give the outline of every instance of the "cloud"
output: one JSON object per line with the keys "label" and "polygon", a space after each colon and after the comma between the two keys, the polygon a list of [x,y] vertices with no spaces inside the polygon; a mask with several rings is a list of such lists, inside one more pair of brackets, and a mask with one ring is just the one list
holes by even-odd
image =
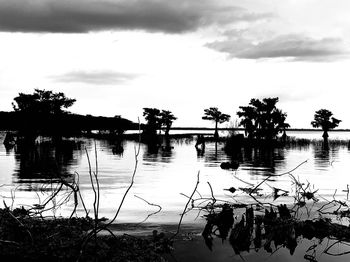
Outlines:
{"label": "cloud", "polygon": [[330,38],[332,37],[317,39],[307,37],[303,35],[292,34],[279,36],[266,40],[259,41],[254,39],[249,39],[237,33],[236,36],[232,36],[225,40],[208,43],[206,46],[221,52],[228,53],[231,57],[247,59],[281,58],[288,59],[294,61],[326,61],[343,58],[349,55],[349,49],[341,38]]}
{"label": "cloud", "polygon": [[268,14],[262,14],[252,13],[241,7],[233,6],[230,2],[207,0],[196,1],[192,0],[176,0],[171,1],[153,0],[63,0],[0,0],[0,31],[17,32],[49,32],[72,33],[80,33],[92,31],[111,30],[144,30],[154,32],[179,33],[190,31],[194,31],[201,27],[216,24],[223,25],[236,22],[245,21],[254,21],[262,19],[270,15]]}
{"label": "cloud", "polygon": [[79,83],[99,85],[110,85],[119,84],[134,79],[138,76],[135,74],[131,74],[118,72],[108,71],[72,71],[74,72],[69,72],[65,74],[57,76],[53,76],[50,78],[57,82],[74,83],[72,82]]}

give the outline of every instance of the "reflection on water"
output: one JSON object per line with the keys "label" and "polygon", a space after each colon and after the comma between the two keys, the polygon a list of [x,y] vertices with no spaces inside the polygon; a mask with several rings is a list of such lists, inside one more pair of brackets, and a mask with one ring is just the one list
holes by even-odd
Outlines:
{"label": "reflection on water", "polygon": [[[312,189],[324,198],[332,199],[335,194],[337,199],[347,199],[344,190],[350,182],[350,177],[348,176],[350,151],[347,145],[333,143],[327,151],[321,145],[308,143],[282,148],[239,148],[228,155],[224,150],[224,143],[207,142],[204,148],[195,148],[195,139],[167,139],[158,144],[140,144],[140,152],[135,181],[118,218],[117,223],[129,222],[137,224],[147,219],[146,223],[172,225],[178,223],[182,211],[188,200],[183,194],[190,195],[196,182],[196,175],[200,170],[200,182],[197,193],[203,198],[212,197],[207,182],[209,182],[217,199],[232,201],[232,194],[225,189],[232,187],[243,188],[250,184],[257,185],[267,176],[281,174],[293,169],[307,159],[308,161],[292,173],[303,182],[310,182]],[[128,186],[135,167],[135,149],[139,144],[134,141],[107,140],[101,139],[97,140],[84,138],[64,140],[59,145],[44,139],[39,143],[29,147],[18,145],[6,149],[2,143],[4,133],[0,133],[0,197],[8,204],[15,200],[15,205],[32,205],[41,201],[55,186],[50,186],[55,182],[58,175],[71,179],[79,177],[81,193],[88,208],[92,212],[93,195],[90,183],[87,153],[90,158],[93,171],[97,161],[101,193],[100,215],[111,218]],[[227,239],[235,240],[222,245],[216,241],[212,241],[213,251],[196,258],[194,252],[192,261],[213,261],[242,260],[233,253],[244,253],[244,258],[250,261],[260,261],[264,258],[271,260],[271,248],[274,256],[273,261],[301,261],[305,260],[318,261],[341,261],[349,257],[342,258],[315,256],[315,251],[318,255],[329,246],[328,238],[323,238],[321,245],[317,239],[299,240],[297,249],[294,242],[288,242],[288,229],[279,234],[275,234],[270,240],[263,237],[264,248],[258,248],[256,253],[246,251],[249,243],[242,241],[249,238],[242,235],[228,235]],[[284,176],[273,176],[268,181],[268,186],[261,186],[264,196],[270,195],[273,187],[289,191],[293,188],[290,179]],[[182,225],[201,231],[205,224],[206,220],[195,212],[186,214]],[[264,233],[256,231],[260,222],[255,221],[253,232],[251,226],[245,231],[246,222],[232,232],[246,232],[255,236]],[[224,170],[219,167],[222,162],[234,162],[239,161],[239,168],[235,170]],[[73,205],[72,201],[57,211],[56,215],[70,215]],[[294,201],[293,197],[281,196],[273,203],[290,203]],[[150,216],[159,209],[146,204],[141,198],[161,206],[161,212]],[[245,193],[237,196],[238,201],[245,202],[251,200]],[[188,244],[197,250],[199,245],[205,245],[203,240],[200,244],[194,240]],[[339,243],[334,247],[345,251],[344,243]],[[178,253],[178,261],[182,261],[181,256],[181,247],[177,247]],[[254,238],[253,247],[259,247],[258,239]],[[86,215],[80,206],[78,210],[80,215]],[[274,243],[270,247],[264,243]],[[279,248],[283,245],[289,249]],[[80,176],[73,175],[76,171]],[[296,229],[296,236],[300,235]],[[292,260],[290,254],[294,252]],[[97,152],[95,157],[95,144]]]}
{"label": "reflection on water", "polygon": [[58,144],[55,144],[50,141],[46,141],[39,144],[35,144],[30,146],[18,144],[14,148],[14,156],[16,163],[15,173],[17,177],[17,182],[24,182],[26,179],[29,183],[32,180],[39,178],[43,179],[44,178],[50,179],[61,176],[65,176],[69,171],[70,166],[78,163],[83,153],[81,143],[75,141],[71,141],[63,141]]}
{"label": "reflection on water", "polygon": [[143,152],[143,156],[142,157],[145,162],[153,163],[154,164],[163,162],[164,163],[170,163],[174,158],[173,154],[174,148],[170,139],[165,137],[161,143],[148,143],[144,146],[148,149]]}
{"label": "reflection on water", "polygon": [[326,150],[321,146],[319,146],[313,148],[314,154],[315,164],[318,168],[319,169],[327,169],[328,166],[333,164],[332,163],[333,159],[337,159],[337,156],[339,151],[339,147],[332,147]]}
{"label": "reflection on water", "polygon": [[[321,218],[310,220],[301,220],[297,218],[298,213],[288,209],[285,205],[281,205],[276,208],[264,209],[263,211],[257,210],[253,207],[247,207],[241,218],[234,218],[234,213],[237,214],[236,210],[227,204],[223,204],[219,212],[211,210],[207,216],[207,223],[203,231],[202,235],[209,250],[213,250],[214,240],[214,236],[222,239],[222,241],[228,239],[236,255],[243,255],[253,249],[257,252],[262,249],[271,254],[281,248],[285,248],[289,250],[290,255],[294,254],[298,245],[302,242],[302,238],[311,240],[315,238],[321,243],[324,239],[333,237],[338,240],[338,245],[349,246],[347,237],[350,232],[348,226],[333,223],[325,218]],[[339,256],[344,255],[344,251],[334,250],[330,251],[334,245],[327,244],[323,247],[325,254]],[[316,260],[316,254],[309,251],[314,251],[319,248],[317,244],[304,251],[306,255],[303,257]]]}
{"label": "reflection on water", "polygon": [[[189,194],[193,189],[198,171],[200,171],[201,181],[199,188],[201,194],[211,196],[206,182],[210,182],[217,198],[229,199],[230,195],[222,189],[232,186],[237,188],[246,186],[243,181],[253,184],[258,184],[267,175],[283,173],[294,168],[303,161],[309,161],[292,173],[301,179],[309,181],[326,196],[332,196],[337,188],[339,195],[350,181],[347,174],[350,167],[349,159],[350,153],[348,147],[341,145],[331,146],[329,150],[324,150],[316,145],[308,144],[301,146],[282,148],[241,148],[228,155],[224,152],[224,143],[207,142],[205,148],[195,149],[195,139],[172,139],[162,141],[157,145],[141,144],[138,167],[134,186],[123,208],[120,221],[137,222],[142,221],[153,209],[132,195],[136,195],[150,202],[159,204],[164,209],[160,213],[149,218],[149,222],[176,223],[187,200],[180,193]],[[19,193],[24,189],[39,190],[40,186],[34,186],[40,182],[50,183],[58,174],[69,176],[78,171],[80,179],[80,186],[83,195],[89,202],[92,198],[91,188],[88,173],[87,151],[91,159],[92,168],[95,168],[95,151],[94,146],[96,142],[98,168],[102,194],[101,214],[108,217],[113,213],[117,204],[130,182],[130,177],[134,170],[135,158],[135,149],[139,144],[134,141],[98,140],[80,138],[79,140],[65,140],[59,145],[44,140],[31,147],[22,147],[18,145],[12,148],[6,148],[2,145],[3,133],[0,137],[0,184],[4,184],[2,196],[8,196],[13,188],[17,187],[18,204],[27,203],[34,204],[37,200],[37,196],[25,192]],[[283,177],[275,177],[270,180],[271,185],[287,190],[291,187],[290,180]],[[221,162],[239,161],[240,165],[237,171],[224,170],[220,168]],[[193,223],[193,218],[189,215],[185,223]]]}
{"label": "reflection on water", "polygon": [[113,155],[121,156],[121,157],[123,156],[124,148],[124,141],[119,139],[110,139],[106,140],[100,140],[101,147],[105,148],[110,151]]}
{"label": "reflection on water", "polygon": [[[173,262],[178,261],[194,261],[209,262],[214,261],[218,262],[235,261],[242,261],[257,262],[264,261],[277,262],[284,261],[327,262],[340,262],[349,261],[350,257],[349,250],[349,243],[345,241],[338,241],[331,237],[311,238],[299,236],[296,248],[294,251],[292,243],[282,243],[280,242],[289,231],[284,231],[282,235],[276,235],[271,239],[273,243],[271,247],[272,253],[266,245],[267,250],[263,247],[255,249],[254,244],[259,245],[259,242],[253,243],[248,251],[241,251],[239,255],[236,254],[237,247],[232,247],[230,241],[222,241],[218,239],[214,242],[212,250],[207,249],[204,241],[198,237],[194,237],[191,241],[181,242],[175,242],[175,249],[173,254],[169,261]],[[244,245],[247,239],[243,239],[241,244]],[[291,250],[293,250],[294,254],[291,254]],[[188,250],[194,251],[189,253]]]}
{"label": "reflection on water", "polygon": [[282,170],[285,166],[285,155],[286,151],[282,148],[244,148],[239,156],[235,157],[242,163],[244,163],[244,169],[248,171],[253,175],[267,175],[271,173],[275,173],[276,170]]}

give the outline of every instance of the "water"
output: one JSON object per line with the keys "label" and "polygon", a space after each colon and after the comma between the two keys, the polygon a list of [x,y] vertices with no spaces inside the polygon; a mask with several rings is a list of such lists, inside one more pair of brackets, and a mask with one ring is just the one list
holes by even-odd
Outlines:
{"label": "water", "polygon": [[[211,198],[211,187],[217,200],[237,201],[246,203],[254,200],[240,191],[233,196],[230,192],[223,190],[230,187],[241,188],[259,184],[262,180],[271,175],[267,183],[261,186],[264,197],[272,195],[272,187],[293,191],[292,179],[287,175],[277,176],[293,169],[303,162],[307,161],[291,173],[302,182],[309,183],[311,188],[318,191],[316,196],[331,200],[334,196],[339,200],[347,199],[345,190],[350,182],[348,172],[350,168],[350,151],[346,144],[333,145],[328,151],[324,151],[321,145],[309,145],[286,148],[242,150],[233,157],[241,162],[237,171],[220,169],[220,163],[232,160],[232,156],[227,155],[223,149],[225,144],[206,143],[205,152],[197,152],[194,146],[195,140],[191,139],[171,140],[169,144],[156,149],[134,141],[124,141],[120,147],[115,142],[101,139],[78,138],[67,140],[59,147],[53,146],[51,142],[42,138],[39,144],[30,149],[17,146],[7,150],[2,143],[4,133],[0,133],[0,194],[6,206],[33,206],[33,204],[43,204],[57,187],[57,180],[53,174],[59,174],[68,182],[79,179],[80,190],[86,206],[92,215],[94,196],[90,181],[88,156],[92,171],[97,170],[100,188],[100,215],[111,219],[118,208],[122,198],[131,181],[131,177],[135,171],[135,182],[127,196],[116,222],[122,225],[121,231],[129,229],[124,223],[133,224],[133,229],[146,232],[155,225],[176,226],[187,202],[196,184],[198,172],[200,181],[195,198]],[[68,216],[73,209],[73,197],[65,199],[69,191],[65,190],[53,200],[57,210],[46,212],[47,215]],[[197,228],[197,232],[203,228],[206,220],[195,212],[191,212],[184,216],[183,228]],[[318,139],[322,137],[322,132],[290,132],[289,135],[301,138]],[[350,132],[330,132],[330,139],[350,140]],[[279,197],[274,203],[292,203],[293,197]],[[78,215],[85,215],[83,207],[79,204]],[[135,156],[139,147],[139,156]]]}
{"label": "water", "polygon": [[[204,197],[210,197],[211,193],[207,181],[211,186],[217,199],[230,199],[232,195],[223,188],[236,187],[246,187],[247,183],[257,184],[269,174],[279,174],[291,170],[304,161],[308,161],[292,173],[302,181],[309,181],[314,188],[325,197],[331,197],[337,189],[337,195],[344,197],[342,191],[350,181],[347,174],[350,168],[349,157],[350,153],[348,147],[344,145],[332,146],[329,151],[323,151],[321,146],[310,145],[301,147],[266,150],[242,150],[239,155],[240,167],[236,172],[221,169],[220,164],[231,159],[223,150],[224,144],[219,143],[216,150],[214,143],[207,143],[205,152],[201,154],[196,151],[194,145],[195,141],[190,139],[185,140],[171,140],[171,145],[161,147],[156,151],[141,143],[136,170],[135,182],[123,206],[118,222],[140,222],[158,208],[148,204],[143,199],[162,207],[161,212],[148,218],[147,222],[168,224],[177,222],[182,211],[187,201],[186,197],[180,194],[190,195],[196,183],[197,173],[200,172],[200,182],[198,190]],[[46,196],[44,192],[50,191],[52,174],[61,174],[71,180],[74,173],[79,173],[80,188],[87,206],[92,210],[93,194],[90,181],[88,159],[89,155],[93,171],[95,168],[95,143],[97,152],[98,174],[100,186],[101,198],[100,214],[107,217],[112,217],[126,189],[130,183],[135,166],[135,150],[139,145],[134,141],[123,141],[123,151],[119,153],[115,143],[110,141],[81,138],[65,141],[64,145],[58,148],[53,146],[49,141],[42,140],[33,150],[17,147],[8,150],[0,143],[0,177],[1,193],[8,205],[12,204],[11,191],[15,196],[14,205],[30,205],[44,201]],[[262,186],[266,193],[274,186],[288,190],[291,186],[291,180],[289,176],[281,176],[271,178],[267,185]],[[67,215],[73,204],[71,200],[67,205],[62,206],[56,215]],[[318,132],[305,133],[297,132],[291,135],[319,138],[322,133]],[[335,134],[339,138],[346,139],[350,137],[349,133],[332,132],[330,138]],[[191,215],[186,221],[191,224]],[[5,135],[2,133],[0,142]]]}
{"label": "water", "polygon": [[[299,242],[297,248],[293,254],[286,248],[280,246],[273,250],[273,254],[267,252],[262,248],[258,250],[253,249],[248,252],[243,252],[239,255],[235,254],[235,253],[227,240],[222,242],[220,240],[214,243],[213,251],[208,249],[200,238],[194,238],[190,241],[182,242],[175,242],[175,249],[173,254],[169,257],[169,261],[173,262],[178,261],[193,261],[214,262],[241,261],[258,262],[263,261],[278,262],[282,261],[295,262],[303,261],[318,262],[340,262],[349,261],[350,257],[350,254],[337,255],[350,249],[346,243],[337,243],[333,240],[329,240],[325,239],[321,242],[316,239],[311,240],[303,239]],[[330,255],[323,252],[332,245],[334,245],[329,251]]]}

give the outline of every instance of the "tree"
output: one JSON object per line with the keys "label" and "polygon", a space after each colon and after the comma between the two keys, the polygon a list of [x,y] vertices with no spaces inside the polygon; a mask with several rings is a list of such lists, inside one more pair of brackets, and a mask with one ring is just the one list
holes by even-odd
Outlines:
{"label": "tree", "polygon": [[75,99],[67,98],[64,93],[61,92],[55,93],[51,91],[37,89],[36,88],[32,94],[19,93],[12,104],[15,112],[19,116],[18,125],[19,132],[24,138],[25,142],[33,144],[38,134],[50,135],[55,139],[59,140],[64,132],[68,128],[64,123],[64,108],[67,108],[73,105],[76,100]]}
{"label": "tree", "polygon": [[256,132],[256,128],[257,124],[256,121],[257,117],[257,113],[255,108],[251,106],[245,106],[247,107],[241,106],[241,111],[237,112],[237,115],[241,118],[242,118],[240,122],[239,121],[239,126],[243,126],[245,130],[245,135],[250,139],[254,138]]}
{"label": "tree", "polygon": [[55,114],[64,113],[63,108],[67,108],[73,105],[76,101],[75,99],[67,98],[63,92],[55,93],[53,91],[49,91],[45,90],[35,89],[33,94],[27,94],[21,93],[16,97],[14,99],[15,102],[12,103],[14,110],[18,112],[32,113],[35,114]]}
{"label": "tree", "polygon": [[143,117],[144,115],[146,122],[147,120],[146,129],[146,133],[150,135],[156,135],[157,132],[158,131],[156,130],[161,128],[161,121],[160,110],[156,108],[143,108],[144,112],[143,113]]}
{"label": "tree", "polygon": [[328,131],[337,127],[341,121],[331,116],[334,114],[330,111],[325,109],[321,109],[317,111],[316,110],[314,117],[314,121],[311,122],[311,125],[315,128],[321,127],[324,132],[322,136],[324,140],[324,145],[328,144]]}
{"label": "tree", "polygon": [[172,113],[171,111],[165,110],[160,111],[159,109],[155,108],[143,108],[144,111],[143,114],[144,117],[147,122],[145,132],[146,134],[154,136],[156,135],[158,129],[165,128],[165,135],[168,136],[173,121],[177,119]]}
{"label": "tree", "polygon": [[230,115],[226,114],[224,114],[220,111],[219,111],[217,107],[211,107],[208,109],[204,109],[204,113],[205,115],[201,118],[205,120],[210,120],[215,122],[215,130],[214,137],[216,140],[219,136],[218,135],[218,124],[225,123],[223,122],[229,121],[230,117]]}
{"label": "tree", "polygon": [[290,125],[284,121],[286,121],[287,114],[278,109],[276,105],[279,100],[277,96],[276,98],[264,98],[262,101],[258,99],[251,99],[251,100],[248,106],[241,106],[238,108],[242,109],[236,113],[241,119],[239,125],[244,127],[247,136],[251,139],[255,138],[259,140],[261,139],[270,140],[276,138],[278,134],[286,129]]}
{"label": "tree", "polygon": [[165,136],[167,137],[169,134],[170,129],[172,125],[173,121],[177,119],[172,113],[171,111],[166,110],[162,110],[161,114],[160,112],[160,117],[161,125],[164,126],[165,130]]}

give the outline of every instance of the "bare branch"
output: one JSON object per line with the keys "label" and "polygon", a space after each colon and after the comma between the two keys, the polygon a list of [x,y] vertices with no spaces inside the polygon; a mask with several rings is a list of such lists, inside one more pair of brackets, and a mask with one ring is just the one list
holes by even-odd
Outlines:
{"label": "bare branch", "polygon": [[141,224],[148,220],[148,218],[159,213],[160,211],[161,213],[162,207],[160,205],[151,203],[146,200],[145,199],[140,197],[136,195],[134,195],[135,197],[140,199],[141,200],[145,202],[149,205],[153,206],[158,207],[158,210],[150,214],[141,222],[138,224]]}
{"label": "bare branch", "polygon": [[200,171],[198,171],[197,177],[197,181],[194,189],[190,197],[187,202],[183,211],[181,215],[180,220],[178,224],[177,230],[175,234],[170,238],[173,239],[178,235],[178,234],[180,230],[180,228],[184,215],[186,212],[187,208],[189,204],[192,199],[192,198],[196,191],[200,181],[199,180]]}

